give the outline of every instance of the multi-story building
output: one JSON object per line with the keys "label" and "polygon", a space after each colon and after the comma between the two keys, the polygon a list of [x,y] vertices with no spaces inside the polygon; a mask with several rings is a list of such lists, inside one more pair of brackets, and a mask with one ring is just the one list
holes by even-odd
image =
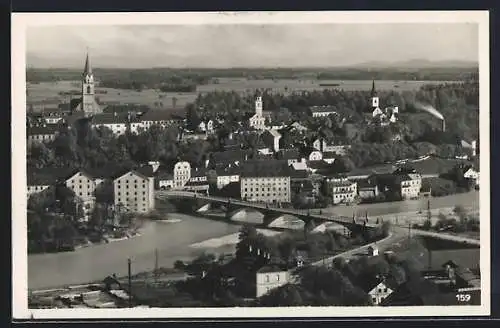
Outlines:
{"label": "multi-story building", "polygon": [[249,119],[249,126],[257,130],[264,130],[265,128],[265,123],[266,119],[263,115],[263,104],[262,97],[260,96],[256,98],[255,105],[255,114],[251,117]]}
{"label": "multi-story building", "polygon": [[221,168],[216,169],[216,184],[218,189],[222,189],[223,188],[231,183],[240,181],[240,174],[234,167],[230,165],[229,167],[225,169]]}
{"label": "multi-story building", "polygon": [[51,172],[47,174],[43,171],[47,170],[42,169],[40,170],[28,170],[27,175],[27,193],[28,199],[31,195],[39,193],[49,195],[54,195],[55,188],[54,188],[57,182],[57,176]]}
{"label": "multi-story building", "polygon": [[277,130],[270,129],[272,130],[267,130],[262,133],[262,139],[266,147],[275,152],[279,151],[280,147],[279,143],[282,136]]}
{"label": "multi-story building", "polygon": [[153,170],[148,165],[135,170],[133,170],[121,175],[114,179],[113,183],[114,189],[114,203],[116,208],[135,213],[145,213],[149,212],[155,208],[154,187],[154,181]]}
{"label": "multi-story building", "polygon": [[310,106],[309,109],[311,116],[315,118],[322,117],[326,117],[332,115],[336,115],[337,113],[335,107],[331,106]]}
{"label": "multi-story building", "polygon": [[140,117],[141,127],[145,129],[148,129],[155,125],[160,127],[165,128],[169,126],[180,125],[184,120],[181,114],[174,111],[169,110],[165,109],[166,110],[149,110]]}
{"label": "multi-story building", "polygon": [[301,156],[299,151],[295,148],[290,148],[292,149],[282,149],[276,154],[277,159],[283,160],[287,160],[289,166],[293,164],[293,163],[297,163],[301,161]]}
{"label": "multi-story building", "polygon": [[358,181],[358,195],[361,201],[362,200],[371,200],[376,198],[380,195],[379,190],[377,184],[373,183],[370,179],[362,179]]}
{"label": "multi-story building", "polygon": [[95,207],[95,192],[97,188],[104,180],[99,178],[97,178],[89,173],[82,170],[77,171],[72,173],[65,181],[66,187],[73,191],[83,205],[84,219],[86,221],[89,219],[92,212]]}
{"label": "multi-story building", "polygon": [[331,188],[333,204],[337,204],[344,203],[348,204],[354,202],[357,196],[357,183],[349,180],[345,178],[335,178],[331,179],[327,179],[326,183],[329,188]]}
{"label": "multi-story building", "polygon": [[32,145],[35,143],[46,143],[55,140],[56,137],[59,131],[59,125],[55,124],[42,124],[44,125],[29,127],[27,130],[27,144]]}
{"label": "multi-story building", "polygon": [[129,127],[129,119],[131,118],[126,115],[114,113],[103,113],[101,114],[97,114],[93,116],[91,123],[94,128],[104,127],[110,129],[115,136],[124,135]]}
{"label": "multi-story building", "polygon": [[203,132],[205,132],[208,134],[210,134],[214,132],[214,121],[212,120],[206,120],[208,121],[203,121],[199,123],[198,129]]}
{"label": "multi-story building", "polygon": [[386,298],[394,292],[395,287],[388,283],[389,281],[381,279],[382,278],[377,278],[373,280],[365,283],[364,289],[370,297],[372,301],[372,304],[376,306],[381,304]]}
{"label": "multi-story building", "polygon": [[291,199],[290,177],[289,168],[286,161],[268,160],[256,160],[244,163],[240,179],[241,183],[241,198],[250,201],[254,201],[270,203],[290,203]]}
{"label": "multi-story building", "polygon": [[258,298],[268,293],[272,290],[280,287],[289,283],[290,281],[290,273],[286,270],[278,267],[272,266],[265,266],[257,271],[256,276],[256,297]]}
{"label": "multi-story building", "polygon": [[191,167],[190,163],[185,161],[182,161],[175,164],[173,172],[174,180],[174,188],[177,189],[182,189],[190,179],[191,177]]}
{"label": "multi-story building", "polygon": [[402,199],[414,199],[419,197],[422,186],[422,179],[420,174],[416,173],[405,174],[399,175],[399,178],[401,190],[401,195]]}
{"label": "multi-story building", "polygon": [[207,175],[207,171],[204,169],[192,168],[191,171],[190,177],[188,181],[184,186],[184,189],[187,191],[198,192],[202,192],[207,193],[209,188],[208,178]]}
{"label": "multi-story building", "polygon": [[334,153],[340,156],[345,156],[347,152],[347,151],[350,147],[350,145],[336,145],[328,143],[322,138],[317,138],[312,144],[313,148],[322,152],[329,152]]}

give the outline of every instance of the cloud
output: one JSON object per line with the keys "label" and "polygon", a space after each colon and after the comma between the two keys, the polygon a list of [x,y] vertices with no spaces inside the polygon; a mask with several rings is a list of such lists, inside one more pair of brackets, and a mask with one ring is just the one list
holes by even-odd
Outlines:
{"label": "cloud", "polygon": [[334,66],[349,65],[369,61],[403,61],[413,59],[478,61],[478,30],[475,24],[319,24],[267,25],[141,26],[136,25],[120,26],[56,26],[29,28],[27,34],[27,63],[34,66],[60,66],[80,67],[87,47],[89,47],[95,67],[152,67],[156,66],[179,67],[280,66]]}

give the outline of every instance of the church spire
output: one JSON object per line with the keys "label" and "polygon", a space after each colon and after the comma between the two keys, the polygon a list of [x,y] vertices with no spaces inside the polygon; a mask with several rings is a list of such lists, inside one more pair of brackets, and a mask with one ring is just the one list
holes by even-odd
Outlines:
{"label": "church spire", "polygon": [[89,76],[92,75],[92,68],[90,62],[89,53],[87,48],[87,52],[85,64],[83,75],[85,76]]}
{"label": "church spire", "polygon": [[371,95],[373,98],[376,94],[375,86],[375,82],[373,78],[372,82],[372,86]]}

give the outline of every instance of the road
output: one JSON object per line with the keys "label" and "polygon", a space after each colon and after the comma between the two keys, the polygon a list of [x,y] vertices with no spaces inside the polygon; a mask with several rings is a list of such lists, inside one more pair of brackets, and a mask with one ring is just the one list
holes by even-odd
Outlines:
{"label": "road", "polygon": [[[197,194],[192,192],[178,191],[167,191],[163,192],[158,192],[158,196],[161,200],[162,197],[174,197],[193,198],[210,201],[222,202],[240,206],[247,207],[269,211],[273,210],[279,213],[291,215],[308,216],[321,220],[339,223],[352,223],[352,218],[343,216],[339,216],[334,219],[330,216],[326,215],[321,215],[309,210],[300,210],[281,208],[275,207],[271,205],[267,205],[256,203],[252,203],[235,199],[213,196],[208,196]],[[443,233],[433,232],[416,229],[411,229],[412,234],[415,235],[425,236],[467,244],[471,245],[480,246],[480,241],[476,239]],[[404,235],[408,233],[408,224],[399,224],[392,222],[392,230],[397,235],[402,234]],[[365,226],[372,227],[376,227],[378,224],[368,223]],[[406,218],[404,222],[408,222],[408,218]],[[357,220],[360,224],[363,220]]]}

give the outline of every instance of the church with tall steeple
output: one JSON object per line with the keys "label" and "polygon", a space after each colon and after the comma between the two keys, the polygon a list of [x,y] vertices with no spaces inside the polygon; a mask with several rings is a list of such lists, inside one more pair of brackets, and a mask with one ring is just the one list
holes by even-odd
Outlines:
{"label": "church with tall steeple", "polygon": [[95,98],[95,82],[89,55],[87,51],[84,69],[82,76],[82,81],[81,98],[76,100],[72,105],[72,113],[83,112],[87,118],[103,111],[100,107]]}

